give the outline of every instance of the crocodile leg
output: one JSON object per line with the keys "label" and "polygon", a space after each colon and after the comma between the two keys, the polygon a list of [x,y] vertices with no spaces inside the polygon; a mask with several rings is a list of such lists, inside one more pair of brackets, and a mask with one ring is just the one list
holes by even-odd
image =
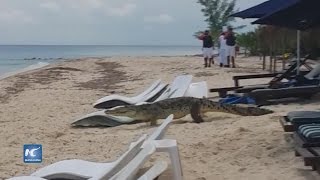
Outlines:
{"label": "crocodile leg", "polygon": [[203,117],[202,119],[201,107],[200,103],[196,102],[197,103],[192,104],[192,106],[190,110],[190,113],[192,118],[195,123],[199,123],[204,122]]}

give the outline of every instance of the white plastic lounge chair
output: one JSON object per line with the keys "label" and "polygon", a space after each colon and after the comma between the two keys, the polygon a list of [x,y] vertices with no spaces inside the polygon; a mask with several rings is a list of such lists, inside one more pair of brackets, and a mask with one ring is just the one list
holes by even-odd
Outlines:
{"label": "white plastic lounge chair", "polygon": [[135,123],[135,120],[129,117],[121,116],[115,116],[109,115],[105,113],[105,110],[99,110],[101,111],[94,112],[84,116],[76,120],[70,125],[75,126],[94,127],[100,126],[113,127],[125,124]]}
{"label": "white plastic lounge chair", "polygon": [[149,100],[154,98],[154,96],[158,96],[165,90],[166,86],[165,84],[161,84],[161,80],[160,79],[155,82],[147,89],[143,92],[133,97],[127,97],[115,94],[116,95],[110,95],[102,98],[98,100],[93,104],[94,108],[103,109],[111,108],[117,106],[125,105],[134,104],[141,102],[149,101]]}
{"label": "white plastic lounge chair", "polygon": [[189,87],[190,84],[192,80],[192,75],[180,75],[182,76],[177,76],[172,83],[173,84],[170,84],[166,91],[157,99],[154,101],[160,101],[169,98],[173,98],[180,97],[184,96],[184,95]]}
{"label": "white plastic lounge chair", "polygon": [[[168,167],[168,166],[167,162],[163,161],[157,161],[152,167],[141,176],[137,179],[140,180],[153,180],[160,176]],[[46,179],[38,177],[32,176],[22,176],[18,177],[14,177],[7,180],[46,180]]]}
{"label": "white plastic lounge chair", "polygon": [[[71,179],[69,178],[84,179],[98,179],[102,177],[111,177],[114,175],[134,158],[141,149],[142,146],[146,139],[147,135],[143,135],[138,141],[131,143],[128,151],[126,152],[115,161],[106,163],[98,163],[81,160],[76,159],[72,160],[66,160],[60,161],[42,168],[31,174],[31,176],[40,177],[48,179],[60,178]],[[173,115],[169,115],[163,122],[153,133],[149,136],[148,141],[160,139],[162,138],[170,123],[173,119]]]}
{"label": "white plastic lounge chair", "polygon": [[131,180],[135,179],[136,176],[138,171],[140,168],[149,158],[156,150],[156,148],[154,144],[152,143],[147,143],[142,149],[136,156],[133,160],[129,162],[126,166],[110,179],[111,180]]}
{"label": "white plastic lounge chair", "polygon": [[94,112],[86,115],[80,118],[79,118],[72,123],[70,124],[73,126],[87,126],[85,127],[92,126],[105,126],[112,127],[121,125],[124,123],[134,122],[134,119],[128,117],[120,116],[115,116],[107,115],[105,112],[105,110],[99,110],[101,111]]}
{"label": "white plastic lounge chair", "polygon": [[203,82],[194,83],[190,84],[189,87],[186,92],[184,96],[191,97],[199,98],[208,97],[208,87],[206,81],[201,81]]}
{"label": "white plastic lounge chair", "polygon": [[168,167],[168,166],[167,162],[163,161],[157,161],[150,169],[137,179],[140,180],[153,180],[160,176]]}
{"label": "white plastic lounge chair", "polygon": [[106,180],[114,175],[134,158],[141,150],[141,146],[144,142],[147,136],[143,135],[138,141],[134,142],[132,146],[121,156],[116,160],[112,162],[104,163],[98,163],[75,159],[73,160],[64,160],[50,165],[42,168],[31,174],[31,176],[41,177],[47,179],[83,179],[100,179],[105,176]]}

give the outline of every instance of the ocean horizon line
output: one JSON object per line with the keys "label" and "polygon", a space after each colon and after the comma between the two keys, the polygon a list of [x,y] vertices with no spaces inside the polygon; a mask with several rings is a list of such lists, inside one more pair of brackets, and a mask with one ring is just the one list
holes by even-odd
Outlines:
{"label": "ocean horizon line", "polygon": [[131,47],[135,46],[136,47],[197,47],[201,45],[176,45],[174,44],[166,45],[158,44],[160,45],[154,44],[145,44],[147,45],[141,44],[127,44],[129,45],[121,44],[113,44],[115,45],[109,44],[73,44],[75,45],[71,44],[0,44],[0,46],[122,46]]}

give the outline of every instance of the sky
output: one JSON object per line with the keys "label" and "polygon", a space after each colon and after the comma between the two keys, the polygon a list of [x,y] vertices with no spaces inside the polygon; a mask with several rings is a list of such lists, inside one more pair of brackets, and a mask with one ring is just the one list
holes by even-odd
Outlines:
{"label": "sky", "polygon": [[[203,15],[200,11],[201,7],[196,0],[0,0],[0,44],[33,44],[78,45],[197,45],[200,43],[191,35],[196,31],[205,29],[207,25],[204,21]],[[237,0],[237,10],[243,10],[250,7],[265,1],[266,0]],[[243,32],[254,28],[250,24],[250,20],[245,20],[237,19],[234,25],[239,25],[243,24],[250,25],[242,30]]]}

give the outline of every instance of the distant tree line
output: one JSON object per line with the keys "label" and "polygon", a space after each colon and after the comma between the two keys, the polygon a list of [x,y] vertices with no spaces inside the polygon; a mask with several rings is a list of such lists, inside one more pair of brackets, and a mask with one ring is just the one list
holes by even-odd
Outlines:
{"label": "distant tree line", "polygon": [[[287,53],[296,54],[297,42],[297,31],[289,29],[272,26],[260,26],[252,32],[243,33],[237,35],[238,45],[244,48],[248,55],[263,55],[267,56],[272,55],[279,55]],[[307,31],[301,32],[301,51],[302,55],[310,54],[317,57],[319,56],[320,40],[320,28],[316,29],[312,29]]]}

